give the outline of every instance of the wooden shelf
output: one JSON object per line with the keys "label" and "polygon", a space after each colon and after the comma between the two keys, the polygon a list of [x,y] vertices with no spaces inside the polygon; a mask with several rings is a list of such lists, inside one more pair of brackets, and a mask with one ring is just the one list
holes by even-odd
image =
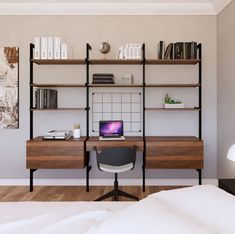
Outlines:
{"label": "wooden shelf", "polygon": [[167,59],[169,60],[161,59],[163,60],[159,59],[147,59],[146,62],[146,64],[151,65],[194,65],[200,62],[200,60],[198,59]]}
{"label": "wooden shelf", "polygon": [[39,65],[73,65],[86,64],[85,60],[83,59],[31,59],[30,61]]}
{"label": "wooden shelf", "polygon": [[139,84],[90,84],[87,86],[92,87],[143,87],[143,85]]}
{"label": "wooden shelf", "polygon": [[173,87],[186,88],[190,87],[194,88],[192,87],[198,87],[202,85],[198,83],[196,84],[146,84],[145,87],[160,87],[158,88],[164,87],[162,88],[166,87],[170,87],[175,88]]}
{"label": "wooden shelf", "polygon": [[32,83],[34,84],[30,84],[31,86],[36,87],[86,87],[86,85],[84,84],[44,84],[40,83],[42,84]]}
{"label": "wooden shelf", "polygon": [[146,111],[198,111],[201,109],[197,107],[194,108],[145,108]]}
{"label": "wooden shelf", "polygon": [[30,111],[83,111],[86,109],[84,108],[63,108],[49,109],[41,109],[31,108]]}
{"label": "wooden shelf", "polygon": [[142,60],[128,59],[93,59],[89,60],[90,64],[95,65],[103,65],[107,64],[120,65],[138,65],[143,64],[143,61]]}

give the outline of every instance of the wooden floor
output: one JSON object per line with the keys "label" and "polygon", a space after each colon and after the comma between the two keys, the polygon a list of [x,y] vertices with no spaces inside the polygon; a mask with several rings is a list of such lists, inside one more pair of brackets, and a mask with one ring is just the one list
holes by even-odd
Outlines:
{"label": "wooden floor", "polygon": [[[29,187],[23,186],[0,186],[0,201],[4,202],[5,201],[65,201],[93,201],[98,197],[112,190],[114,187],[100,186],[94,186],[90,187],[90,192],[86,192],[85,186],[35,186],[33,192],[29,192]],[[141,186],[125,186],[119,188],[140,198],[141,200],[150,194],[161,191],[162,190],[166,190],[180,188],[179,186],[146,186],[146,190],[144,193]],[[121,198],[120,201],[130,201],[129,199]]]}

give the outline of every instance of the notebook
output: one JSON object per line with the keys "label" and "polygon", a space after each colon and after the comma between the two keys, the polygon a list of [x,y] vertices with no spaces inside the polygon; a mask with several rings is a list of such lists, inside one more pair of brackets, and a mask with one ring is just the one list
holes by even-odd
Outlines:
{"label": "notebook", "polygon": [[108,121],[100,121],[99,124],[99,140],[125,140],[125,138],[123,135],[123,121],[119,120],[110,120]]}

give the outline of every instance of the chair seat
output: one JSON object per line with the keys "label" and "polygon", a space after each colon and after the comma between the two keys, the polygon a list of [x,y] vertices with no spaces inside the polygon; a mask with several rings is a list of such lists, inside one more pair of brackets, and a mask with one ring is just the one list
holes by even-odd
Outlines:
{"label": "chair seat", "polygon": [[125,165],[119,166],[113,166],[104,164],[100,164],[100,169],[103,171],[113,173],[119,173],[131,170],[134,166],[134,164],[132,163],[130,163]]}

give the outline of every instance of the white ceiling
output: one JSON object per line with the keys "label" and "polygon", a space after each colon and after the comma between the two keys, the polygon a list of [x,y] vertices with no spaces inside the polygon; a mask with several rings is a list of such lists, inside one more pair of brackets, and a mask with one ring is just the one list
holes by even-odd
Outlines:
{"label": "white ceiling", "polygon": [[0,15],[216,15],[224,9],[232,0],[67,0],[69,1],[63,0],[0,0]]}

